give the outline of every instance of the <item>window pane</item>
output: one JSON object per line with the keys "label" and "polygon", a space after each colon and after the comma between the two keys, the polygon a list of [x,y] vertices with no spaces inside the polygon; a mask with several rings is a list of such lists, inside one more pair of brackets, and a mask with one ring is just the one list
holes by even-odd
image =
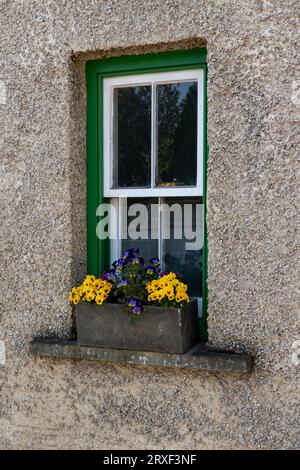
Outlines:
{"label": "window pane", "polygon": [[114,157],[113,180],[113,188],[149,187],[151,183],[151,86],[135,86],[135,87],[114,88]]}
{"label": "window pane", "polygon": [[158,157],[156,173],[156,185],[169,187],[184,186],[196,186],[197,166],[197,82],[184,82],[180,83],[174,83],[157,85],[157,151]]}
{"label": "window pane", "polygon": [[[122,253],[131,248],[139,249],[141,255],[147,263],[151,257],[158,257],[158,198],[127,198],[127,208],[128,212],[126,232],[127,236],[126,240],[122,240]],[[140,237],[137,239],[138,232],[140,233]],[[138,205],[142,205],[139,209]],[[133,235],[133,239],[129,237]]]}
{"label": "window pane", "polygon": [[[180,275],[188,287],[190,295],[196,297],[202,297],[202,241],[203,221],[202,202],[201,198],[168,198],[163,201],[170,209],[175,204],[177,205],[176,215],[170,210],[170,218],[167,214],[166,210],[163,210],[163,232],[166,236],[169,225],[170,234],[169,239],[162,239],[162,268],[166,271],[173,271]],[[197,233],[198,245],[192,247],[198,249],[187,249],[186,242],[193,242],[191,232]],[[183,205],[190,205],[190,212],[183,213],[189,209]]]}
{"label": "window pane", "polygon": [[[122,239],[121,248],[122,253],[131,248],[138,248],[146,263],[152,257],[158,257],[161,250],[161,266],[163,271],[174,271],[188,284],[189,294],[194,297],[202,297],[202,244],[203,222],[202,197],[177,197],[160,199],[161,216],[160,217],[161,228],[159,231],[158,211],[158,198],[127,198],[127,206],[122,206],[123,214],[122,218],[125,224],[126,239]],[[195,244],[195,236],[196,232],[198,244]],[[192,247],[186,243],[193,243]],[[159,251],[159,242],[162,246]],[[127,222],[125,215],[127,209]],[[161,238],[158,243],[159,233]]]}

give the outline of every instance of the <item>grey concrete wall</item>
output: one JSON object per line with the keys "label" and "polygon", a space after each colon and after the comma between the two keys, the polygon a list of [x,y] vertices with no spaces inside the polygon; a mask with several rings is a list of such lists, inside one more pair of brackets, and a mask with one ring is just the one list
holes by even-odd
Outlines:
{"label": "grey concrete wall", "polygon": [[[0,448],[60,448],[300,448],[297,424],[299,370],[298,363],[299,317],[295,297],[296,285],[297,171],[296,161],[300,103],[297,46],[299,42],[299,4],[297,0],[223,0],[154,0],[150,2],[134,0],[44,0],[1,0],[0,5],[0,114],[1,257],[0,338],[6,345],[6,364],[0,368]],[[36,335],[70,337],[72,314],[66,300],[67,290],[85,274],[85,120],[84,63],[88,58],[186,48],[207,44],[209,73],[208,88],[208,135],[210,150],[208,179],[209,283],[209,339],[212,347],[250,352],[255,358],[255,370],[248,378],[121,365],[108,365],[62,360],[35,360],[28,354],[28,342]]]}

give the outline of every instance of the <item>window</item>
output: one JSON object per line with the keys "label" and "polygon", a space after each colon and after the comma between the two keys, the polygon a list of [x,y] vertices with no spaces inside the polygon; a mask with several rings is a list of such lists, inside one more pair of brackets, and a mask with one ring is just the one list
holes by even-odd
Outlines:
{"label": "window", "polygon": [[[87,65],[87,134],[88,156],[87,164],[88,194],[88,271],[97,274],[104,269],[125,250],[132,247],[139,248],[146,258],[160,256],[163,271],[173,270],[181,274],[189,285],[191,295],[199,299],[199,315],[204,325],[206,320],[205,182],[206,135],[205,118],[205,77],[206,71],[204,50],[193,50],[91,61]],[[95,239],[95,230],[97,222],[96,209],[102,201],[110,202],[114,209],[114,237],[107,241]],[[138,236],[131,237],[130,228],[142,214],[144,223],[139,225]],[[192,245],[190,234],[200,234],[204,244]],[[188,210],[189,218],[185,217]]]}
{"label": "window", "polygon": [[202,134],[203,122],[203,70],[195,70],[124,76],[104,79],[104,197],[127,197],[156,196],[203,196],[203,138]]}

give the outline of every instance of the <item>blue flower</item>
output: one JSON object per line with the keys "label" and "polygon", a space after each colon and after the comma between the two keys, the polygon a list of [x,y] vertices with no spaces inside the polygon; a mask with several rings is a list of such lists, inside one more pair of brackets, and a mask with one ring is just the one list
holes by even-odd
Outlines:
{"label": "blue flower", "polygon": [[136,304],[137,300],[136,302],[136,299],[129,299],[127,302],[128,307],[133,308]]}
{"label": "blue flower", "polygon": [[140,300],[132,298],[127,301],[128,308],[129,306],[131,309],[135,307],[141,307],[141,303]]}
{"label": "blue flower", "polygon": [[133,307],[132,306],[131,313],[132,315],[136,316],[140,316],[142,314],[143,310],[143,309],[142,305],[137,305]]}
{"label": "blue flower", "polygon": [[115,274],[113,270],[110,271],[105,273],[105,278],[107,281],[111,281],[114,282],[115,280]]}
{"label": "blue flower", "polygon": [[128,280],[120,280],[117,285],[118,288],[125,287],[128,285]]}
{"label": "blue flower", "polygon": [[141,265],[144,265],[144,259],[142,258],[140,258],[136,256],[134,258],[133,256],[132,263],[132,264],[139,265],[137,264]]}
{"label": "blue flower", "polygon": [[151,258],[149,261],[149,266],[153,267],[157,267],[160,266],[160,260],[157,258]]}

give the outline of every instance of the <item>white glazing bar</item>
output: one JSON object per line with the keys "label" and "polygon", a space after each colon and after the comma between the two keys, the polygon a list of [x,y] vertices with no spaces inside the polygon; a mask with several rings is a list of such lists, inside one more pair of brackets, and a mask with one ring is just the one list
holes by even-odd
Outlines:
{"label": "white glazing bar", "polygon": [[118,160],[118,144],[119,140],[118,135],[118,97],[114,94],[116,89],[112,87],[111,92],[111,98],[112,120],[112,127],[111,146],[111,150],[110,154],[112,159],[110,179],[110,187],[113,188],[119,180],[118,173],[118,169],[119,165]]}
{"label": "white glazing bar", "polygon": [[112,206],[113,210],[113,213],[111,213],[111,217],[110,221],[111,227],[111,233],[115,234],[116,236],[117,237],[111,239],[110,242],[110,263],[119,258],[120,245],[119,234],[119,215],[121,211],[118,198],[111,198],[110,202]]}
{"label": "white glazing bar", "polygon": [[155,104],[156,87],[154,83],[152,83],[151,88],[151,188],[154,188],[155,182],[155,159],[156,151],[155,147],[156,147],[155,143],[156,129],[156,102]]}
{"label": "white glazing bar", "polygon": [[122,252],[122,240],[123,240],[127,239],[128,219],[127,198],[122,196],[119,200],[119,208],[120,206],[119,213],[119,239],[118,243],[119,249],[118,257],[120,258],[123,253]]}
{"label": "white glazing bar", "polygon": [[203,145],[204,141],[204,105],[203,107],[204,101],[204,75],[202,70],[198,77],[197,82],[197,115],[197,181],[196,185],[199,190],[199,195],[203,196],[203,171],[204,149]]}
{"label": "white glazing bar", "polygon": [[163,250],[162,243],[163,243],[162,238],[162,212],[161,210],[162,206],[163,198],[159,197],[158,200],[158,257],[161,263],[161,269],[163,270],[162,254]]}

